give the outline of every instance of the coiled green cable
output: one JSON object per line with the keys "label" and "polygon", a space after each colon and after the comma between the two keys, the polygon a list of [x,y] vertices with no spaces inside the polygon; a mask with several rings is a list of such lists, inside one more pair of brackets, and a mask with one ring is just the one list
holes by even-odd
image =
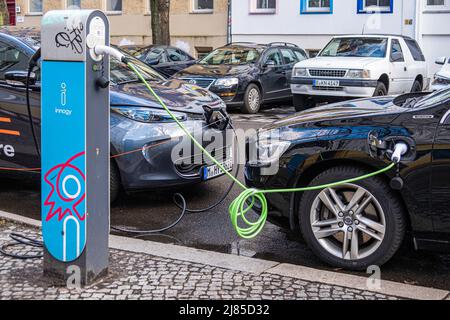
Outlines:
{"label": "coiled green cable", "polygon": [[[267,200],[264,194],[277,193],[291,193],[318,190],[329,188],[370,178],[388,171],[392,169],[396,164],[392,163],[388,166],[380,170],[358,177],[332,183],[316,186],[287,189],[280,189],[260,190],[252,188],[248,188],[240,181],[236,178],[200,144],[171,111],[148,83],[136,67],[130,61],[126,64],[134,72],[169,115],[177,124],[180,128],[204,154],[226,174],[232,180],[243,189],[239,196],[233,201],[229,207],[230,216],[233,227],[238,235],[242,238],[247,239],[251,239],[257,236],[262,230],[267,220],[268,208]],[[253,222],[247,219],[246,215],[253,207],[257,200],[260,204],[260,216],[258,220]],[[246,227],[239,227],[239,219],[242,220]]]}

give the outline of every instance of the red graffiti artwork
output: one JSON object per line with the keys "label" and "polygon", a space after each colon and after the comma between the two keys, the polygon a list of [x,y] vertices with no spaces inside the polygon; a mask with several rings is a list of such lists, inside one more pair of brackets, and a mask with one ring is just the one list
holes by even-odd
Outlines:
{"label": "red graffiti artwork", "polygon": [[[86,152],[81,152],[71,157],[67,162],[58,165],[50,169],[44,176],[44,181],[49,185],[51,189],[44,203],[45,206],[51,206],[46,217],[46,221],[49,221],[56,216],[58,217],[58,221],[60,221],[67,215],[75,215],[80,221],[84,221],[86,217],[86,212],[80,213],[77,207],[86,199],[85,191],[82,191],[81,181],[85,182],[85,176],[83,172],[72,163],[77,159],[84,156]],[[69,195],[65,188],[65,183],[68,178],[75,180],[78,184],[78,189],[77,193],[73,195]],[[56,177],[56,182],[54,185],[53,183]],[[56,199],[52,198],[53,196],[57,197]],[[63,183],[61,183],[61,179],[63,179]],[[61,202],[61,206],[57,204]]]}

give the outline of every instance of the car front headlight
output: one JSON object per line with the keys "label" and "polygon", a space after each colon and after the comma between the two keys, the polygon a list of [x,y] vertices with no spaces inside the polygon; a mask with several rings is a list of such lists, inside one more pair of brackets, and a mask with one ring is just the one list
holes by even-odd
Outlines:
{"label": "car front headlight", "polygon": [[254,137],[249,139],[250,143],[248,158],[249,162],[256,164],[262,165],[277,162],[280,158],[287,150],[291,145],[290,141],[280,140],[279,130],[269,130],[267,131],[261,131]]}
{"label": "car front headlight", "polygon": [[[112,107],[112,110],[130,119],[137,121],[146,123],[165,122],[176,122],[171,117],[165,110],[145,107],[130,107],[125,106],[121,107]],[[176,116],[177,120],[182,121],[186,121],[188,117],[185,113],[171,111]]]}
{"label": "car front headlight", "polygon": [[450,78],[444,77],[439,75],[435,75],[433,81],[432,80],[432,85],[450,85]]}
{"label": "car front headlight", "polygon": [[368,70],[354,69],[350,69],[347,74],[348,79],[349,78],[356,79],[366,79],[370,78],[370,71]]}
{"label": "car front headlight", "polygon": [[293,73],[293,77],[307,77],[308,75],[307,69],[305,68],[294,68]]}
{"label": "car front headlight", "polygon": [[262,162],[271,163],[279,160],[280,158],[289,147],[291,143],[287,141],[272,141],[264,140],[258,142],[257,147],[258,157],[258,161]]}
{"label": "car front headlight", "polygon": [[239,79],[237,78],[221,78],[217,80],[216,80],[215,84],[216,86],[231,87],[239,84]]}

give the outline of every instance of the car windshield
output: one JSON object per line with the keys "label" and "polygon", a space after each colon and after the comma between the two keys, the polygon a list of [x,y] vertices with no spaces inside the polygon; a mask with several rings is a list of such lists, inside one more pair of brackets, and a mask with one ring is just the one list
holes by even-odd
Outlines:
{"label": "car windshield", "polygon": [[330,43],[322,50],[319,56],[328,57],[369,57],[382,58],[386,56],[388,38],[380,38],[372,37],[368,38],[360,37],[356,37],[354,38],[336,38],[332,39]]}
{"label": "car windshield", "polygon": [[[136,82],[140,81],[136,74],[127,66],[116,59],[111,57],[110,62],[110,73],[111,81],[117,84],[123,84],[132,82]],[[127,57],[134,65],[138,67],[143,76],[146,80],[155,81],[161,81],[166,79],[150,67],[137,59],[127,55]]]}
{"label": "car windshield", "polygon": [[450,99],[450,87],[448,87],[434,92],[421,99],[417,100],[417,101],[414,106],[414,108],[418,109],[419,108],[427,108],[439,103],[444,103],[449,101]]}
{"label": "car windshield", "polygon": [[199,62],[200,64],[211,65],[236,65],[251,64],[256,62],[260,56],[260,50],[255,49],[251,48],[234,47],[228,47],[226,48],[220,48],[215,50],[209,54]]}

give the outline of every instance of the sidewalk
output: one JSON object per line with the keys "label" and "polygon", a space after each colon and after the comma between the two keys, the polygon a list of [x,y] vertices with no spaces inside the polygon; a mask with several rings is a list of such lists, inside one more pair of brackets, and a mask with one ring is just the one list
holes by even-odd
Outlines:
{"label": "sidewalk", "polygon": [[[445,291],[398,284],[394,284],[384,281],[382,287],[388,294],[364,290],[365,278],[345,275],[267,261],[205,251],[177,246],[119,237],[111,236],[110,265],[110,272],[108,277],[99,283],[79,291],[60,287],[51,287],[42,276],[42,260],[18,260],[0,256],[0,299],[254,299],[356,299],[367,300],[408,298],[443,299],[449,295]],[[0,245],[8,241],[9,232],[18,232],[35,237],[39,235],[38,228],[0,219]],[[36,249],[24,248],[19,253],[24,254]]]}

